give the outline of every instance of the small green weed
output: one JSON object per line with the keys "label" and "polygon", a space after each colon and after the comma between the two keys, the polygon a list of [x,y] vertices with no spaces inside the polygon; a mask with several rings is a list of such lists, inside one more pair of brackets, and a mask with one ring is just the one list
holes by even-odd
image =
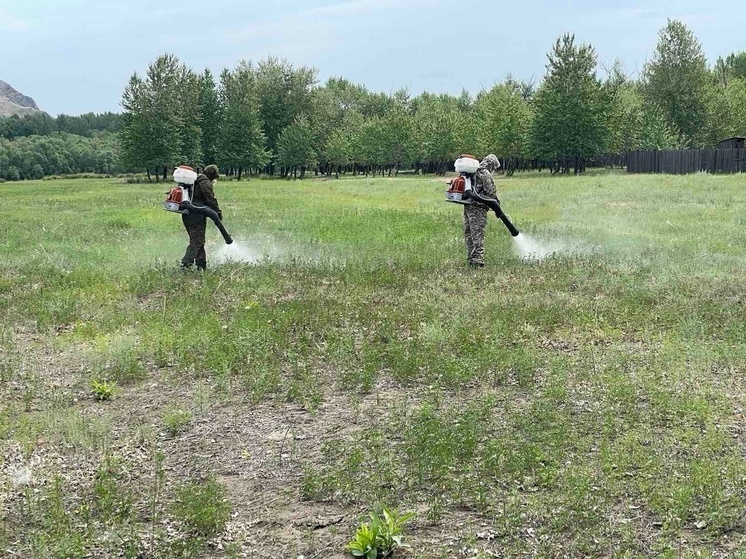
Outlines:
{"label": "small green weed", "polygon": [[96,509],[104,521],[117,520],[126,521],[131,513],[133,504],[133,498],[123,482],[126,478],[127,470],[126,465],[114,457],[107,455],[99,466],[95,474],[92,487],[95,498]]}
{"label": "small green weed", "polygon": [[20,366],[20,355],[15,346],[13,339],[13,334],[11,330],[3,328],[0,332],[0,383],[6,383],[11,381],[18,373]]}
{"label": "small green weed", "polygon": [[208,537],[216,535],[223,530],[230,516],[230,505],[226,497],[226,488],[214,479],[211,478],[203,482],[192,481],[176,488],[176,501],[173,508],[173,515],[187,526],[190,530],[198,535]]}
{"label": "small green weed", "polygon": [[143,361],[143,357],[138,338],[130,335],[123,334],[107,337],[101,342],[102,346],[92,357],[92,368],[96,375],[122,383],[134,382],[144,379],[147,374],[147,369]]}
{"label": "small green weed", "polygon": [[192,413],[180,406],[173,405],[168,407],[164,412],[163,421],[166,430],[170,436],[175,436],[186,430],[192,420]]}
{"label": "small green weed", "polygon": [[351,552],[353,556],[368,559],[375,559],[379,557],[389,557],[397,547],[407,547],[403,542],[403,526],[414,517],[414,513],[399,514],[396,510],[389,511],[383,506],[382,515],[370,514],[371,523],[362,523],[359,527],[353,540],[347,544],[346,549]]}
{"label": "small green weed", "polygon": [[92,378],[89,383],[92,395],[99,401],[107,401],[113,399],[117,390],[116,382],[103,379]]}

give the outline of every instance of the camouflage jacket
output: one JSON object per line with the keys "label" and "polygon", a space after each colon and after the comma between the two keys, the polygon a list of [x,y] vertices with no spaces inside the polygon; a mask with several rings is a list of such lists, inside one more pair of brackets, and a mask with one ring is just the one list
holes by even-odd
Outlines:
{"label": "camouflage jacket", "polygon": [[491,172],[485,168],[480,167],[477,171],[475,178],[475,185],[474,187],[477,193],[483,197],[488,198],[497,199],[497,193],[495,184]]}
{"label": "camouflage jacket", "polygon": [[215,196],[212,181],[203,174],[200,174],[197,178],[193,186],[192,200],[193,204],[200,206],[206,206],[215,210],[222,219],[222,213],[219,206],[217,198]]}

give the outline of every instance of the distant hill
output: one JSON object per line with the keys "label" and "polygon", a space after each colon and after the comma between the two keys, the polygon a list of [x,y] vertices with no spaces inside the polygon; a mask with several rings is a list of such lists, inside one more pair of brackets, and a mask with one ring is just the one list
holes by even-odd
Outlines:
{"label": "distant hill", "polygon": [[6,82],[0,80],[0,116],[9,116],[15,114],[21,115],[37,111],[40,109],[32,98],[22,94],[16,90]]}

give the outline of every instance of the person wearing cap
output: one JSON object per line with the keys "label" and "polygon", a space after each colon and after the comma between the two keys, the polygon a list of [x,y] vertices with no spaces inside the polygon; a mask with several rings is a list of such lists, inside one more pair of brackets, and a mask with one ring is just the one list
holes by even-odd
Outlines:
{"label": "person wearing cap", "polygon": [[[484,267],[484,241],[488,209],[484,204],[475,201],[470,204],[464,206],[464,235],[466,244],[468,264],[473,267]],[[496,187],[491,174],[500,167],[499,159],[493,154],[489,154],[481,161],[475,176],[475,183],[474,188],[478,194],[485,198],[497,199]]]}
{"label": "person wearing cap", "polygon": [[[205,247],[206,229],[206,216],[197,214],[182,214],[182,220],[189,237],[189,244],[181,261],[182,268],[189,269],[196,263],[197,270],[206,270],[207,262]],[[196,179],[191,191],[191,201],[196,206],[207,206],[214,210],[222,221],[222,212],[214,193],[214,187],[219,176],[218,166],[209,164]]]}

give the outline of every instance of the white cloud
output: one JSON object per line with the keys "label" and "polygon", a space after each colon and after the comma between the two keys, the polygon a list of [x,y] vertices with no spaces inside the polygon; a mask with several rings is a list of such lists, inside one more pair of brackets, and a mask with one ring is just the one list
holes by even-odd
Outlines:
{"label": "white cloud", "polygon": [[676,16],[672,16],[671,19],[679,20],[686,25],[690,27],[694,27],[705,24],[715,22],[715,16],[710,13],[691,13],[689,14],[684,14]]}
{"label": "white cloud", "polygon": [[[394,12],[398,9],[421,8],[435,6],[439,4],[438,0],[349,0],[321,6],[315,7],[281,15],[273,20],[266,20],[248,25],[236,30],[225,32],[224,37],[228,42],[241,43],[260,38],[272,39],[278,35],[296,34],[317,37],[323,33],[333,32],[336,25],[341,25],[344,18],[361,16],[368,13],[389,10]],[[320,24],[324,29],[319,29]]]}
{"label": "white cloud", "polygon": [[294,26],[300,23],[287,18],[285,21],[276,20],[246,25],[238,29],[224,32],[222,37],[226,43],[239,44],[266,39],[271,39],[276,36],[289,26]]}
{"label": "white cloud", "polygon": [[29,24],[16,17],[7,10],[1,7],[0,8],[0,31],[11,32],[22,32],[29,29]]}
{"label": "white cloud", "polygon": [[282,20],[247,26],[239,30],[228,32],[223,35],[223,41],[230,45],[239,45],[241,49],[241,58],[249,60],[256,60],[265,58],[270,55],[288,59],[296,63],[309,64],[313,65],[314,59],[318,56],[339,47],[339,39],[334,32],[333,25],[328,22],[314,22],[312,26],[305,20],[297,16],[290,16]]}
{"label": "white cloud", "polygon": [[590,25],[594,22],[599,22],[617,24],[623,21],[626,25],[631,20],[638,22],[644,22],[659,19],[664,16],[662,11],[658,8],[640,7],[631,7],[629,8],[605,8],[589,11],[581,15],[575,20]]}
{"label": "white cloud", "polygon": [[715,20],[714,15],[710,12],[691,12],[678,15],[661,8],[626,8],[599,12],[598,15],[605,15],[608,17],[626,19],[645,20],[652,21],[658,25],[664,26],[669,19],[681,21],[689,26],[711,22]]}
{"label": "white cloud", "polygon": [[612,14],[622,18],[643,19],[654,17],[658,17],[660,14],[660,10],[653,8],[628,8],[626,9],[621,9],[613,11]]}
{"label": "white cloud", "polygon": [[352,0],[309,9],[303,13],[310,15],[339,16],[359,15],[373,11],[379,11],[387,9],[406,8],[414,8],[429,7],[438,3],[433,0]]}

